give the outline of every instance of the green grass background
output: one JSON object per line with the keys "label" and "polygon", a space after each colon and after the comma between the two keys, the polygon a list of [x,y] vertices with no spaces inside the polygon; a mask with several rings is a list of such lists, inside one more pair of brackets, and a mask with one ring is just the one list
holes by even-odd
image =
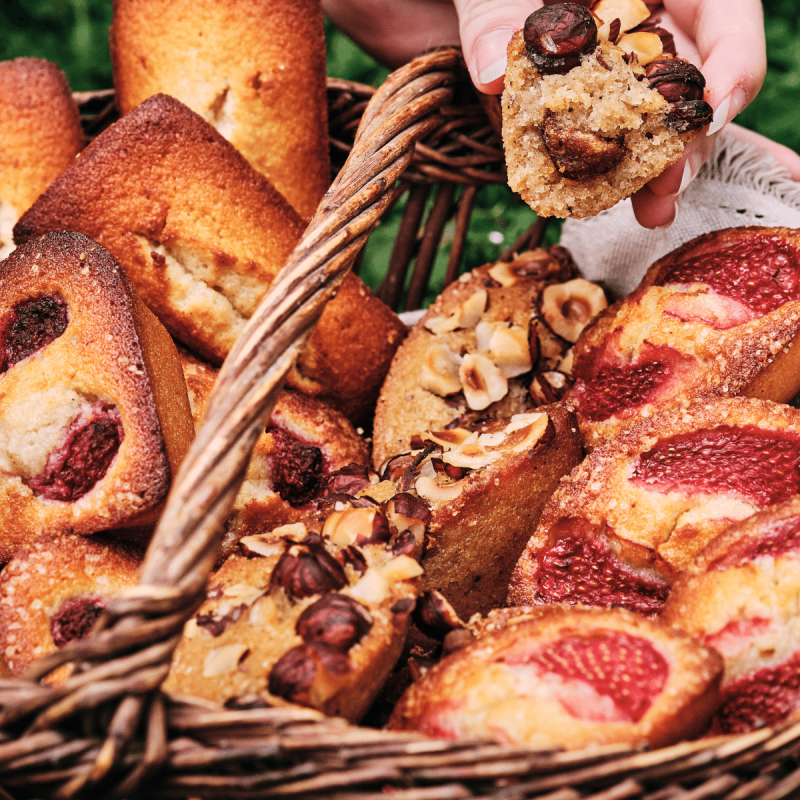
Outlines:
{"label": "green grass background", "polygon": [[[47,58],[62,66],[74,91],[107,88],[112,84],[108,47],[108,29],[111,19],[111,0],[3,0],[0,4],[0,60],[29,55]],[[797,0],[764,0],[768,61],[767,77],[761,93],[739,117],[738,122],[800,152],[800,17],[797,13]],[[506,187],[487,187],[480,192],[471,224],[465,267],[470,268],[496,257],[503,248],[515,240],[534,219],[533,212],[518,203]],[[378,86],[388,73],[332,27],[328,26],[328,74]],[[387,264],[400,212],[399,207],[377,227],[368,245],[362,275],[373,286],[377,284]],[[443,272],[448,250],[444,247],[437,262],[438,274]],[[557,228],[549,234],[553,241],[558,235]],[[445,237],[453,233],[446,230]]]}

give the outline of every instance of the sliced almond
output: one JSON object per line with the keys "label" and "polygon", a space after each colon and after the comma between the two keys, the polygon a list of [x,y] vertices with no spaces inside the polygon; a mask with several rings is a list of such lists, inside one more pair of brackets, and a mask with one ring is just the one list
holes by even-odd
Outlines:
{"label": "sliced almond", "polygon": [[630,54],[635,53],[638,63],[643,66],[648,64],[660,58],[663,54],[663,44],[661,39],[657,34],[652,32],[638,31],[639,32],[627,33],[620,38],[617,44],[624,52]]}
{"label": "sliced almond", "polygon": [[418,577],[423,574],[424,570],[417,560],[407,555],[400,555],[390,560],[381,570],[382,576],[390,583],[394,583],[412,579]]}
{"label": "sliced almond", "polygon": [[261,534],[242,537],[239,541],[239,544],[245,554],[251,556],[257,555],[264,557],[271,557],[278,554],[282,551],[284,545],[280,538],[272,534],[267,535]]}
{"label": "sliced almond", "polygon": [[440,445],[445,449],[459,446],[472,436],[474,433],[464,428],[459,427],[448,430],[438,431],[426,431],[422,436],[423,440],[433,442]]}
{"label": "sliced almond", "polygon": [[520,453],[533,448],[538,442],[546,431],[549,420],[547,414],[540,414],[539,419],[532,423],[529,429],[523,429],[524,434],[520,440],[511,447],[512,452]]}
{"label": "sliced almond", "polygon": [[605,294],[601,287],[582,278],[578,278],[567,282],[547,286],[542,293],[542,311],[547,323],[555,333],[570,342],[575,343],[586,325],[601,311],[608,305]]}
{"label": "sliced almond", "polygon": [[464,356],[459,372],[467,405],[474,410],[481,410],[504,397],[508,391],[508,383],[506,378],[498,367],[487,357],[481,354],[473,353]]}
{"label": "sliced almond", "polygon": [[466,479],[448,484],[439,484],[434,478],[430,478],[426,476],[420,476],[415,483],[415,490],[419,496],[431,503],[438,503],[447,502],[456,499],[463,491]]}
{"label": "sliced almond", "polygon": [[238,644],[225,645],[212,649],[207,655],[203,664],[203,677],[208,678],[212,678],[233,671],[237,669],[243,657],[245,656],[249,649],[245,644],[237,643]]}
{"label": "sliced almond", "polygon": [[458,370],[463,359],[444,343],[438,342],[433,342],[426,352],[420,373],[420,383],[423,388],[439,396],[443,397],[461,392],[462,385]]}
{"label": "sliced almond", "polygon": [[223,596],[233,598],[246,605],[250,606],[260,597],[264,594],[264,588],[257,587],[246,584],[233,584],[223,588]]}

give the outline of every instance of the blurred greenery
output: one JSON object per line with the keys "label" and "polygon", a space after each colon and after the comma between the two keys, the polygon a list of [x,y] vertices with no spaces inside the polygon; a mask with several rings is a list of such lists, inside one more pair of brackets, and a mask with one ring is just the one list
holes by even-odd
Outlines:
{"label": "blurred greenery", "polygon": [[[65,72],[74,90],[109,88],[112,83],[108,46],[108,29],[111,19],[111,0],[2,0],[0,6],[0,60],[24,55],[45,57],[59,64]],[[797,12],[797,0],[764,0],[768,61],[767,77],[761,93],[736,121],[800,152],[800,23]],[[489,186],[479,193],[471,225],[465,266],[469,268],[494,258],[534,221],[534,213],[519,203],[505,187]],[[328,75],[378,86],[388,73],[328,24],[326,31],[328,46]],[[386,268],[402,205],[398,205],[376,229],[369,243],[362,273],[371,285],[375,285]],[[449,250],[444,248],[438,259],[436,269],[442,274]],[[547,234],[552,241],[558,236],[557,226]],[[444,237],[453,235],[452,225]]]}

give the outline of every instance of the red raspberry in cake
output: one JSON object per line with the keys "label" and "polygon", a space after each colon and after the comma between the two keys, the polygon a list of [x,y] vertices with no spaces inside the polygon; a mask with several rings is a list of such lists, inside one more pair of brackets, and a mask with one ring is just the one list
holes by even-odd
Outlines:
{"label": "red raspberry in cake", "polygon": [[75,532],[85,534],[120,527],[141,527],[153,524],[166,497],[172,475],[194,437],[190,409],[176,348],[165,329],[140,301],[117,262],[97,243],[77,232],[49,233],[16,249],[0,266],[0,520],[0,559],[7,560],[16,548],[43,533]]}

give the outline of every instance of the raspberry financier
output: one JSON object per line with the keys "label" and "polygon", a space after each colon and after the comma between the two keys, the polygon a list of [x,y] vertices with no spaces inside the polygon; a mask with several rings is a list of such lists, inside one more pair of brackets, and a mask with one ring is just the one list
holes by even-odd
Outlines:
{"label": "raspberry financier", "polygon": [[52,233],[18,248],[0,266],[0,517],[2,521],[0,559],[7,560],[16,548],[42,533],[92,533],[111,528],[139,526],[153,522],[166,495],[171,478],[194,435],[185,385],[176,349],[167,332],[139,300],[118,264],[101,246],[79,233]]}
{"label": "raspberry financier", "polygon": [[504,743],[577,749],[590,745],[621,743],[658,747],[702,734],[717,705],[721,660],[717,653],[696,643],[680,631],[620,609],[555,609],[536,618],[498,626],[439,662],[410,687],[397,706],[388,726],[393,729],[414,730],[439,738],[492,738]]}
{"label": "raspberry financier", "polygon": [[800,232],[786,228],[744,227],[716,231],[696,238],[653,263],[638,287],[626,298],[606,310],[584,332],[574,348],[574,384],[567,396],[577,407],[582,432],[591,447],[615,436],[621,429],[675,398],[685,400],[704,395],[731,396],[741,394],[787,403],[800,389],[800,348],[792,345],[800,326]]}
{"label": "raspberry financier", "polygon": [[652,616],[660,612],[672,582],[704,545],[728,525],[800,492],[800,411],[790,407],[755,399],[735,398],[675,407],[638,423],[607,444],[595,449],[559,486],[542,513],[541,521],[513,573],[508,599],[510,605],[565,602],[607,606],[619,604]]}
{"label": "raspberry financier", "polygon": [[702,99],[705,80],[696,67],[666,51],[656,28],[641,29],[650,12],[642,0],[598,0],[589,11],[584,4],[562,3],[547,5],[532,14],[510,41],[503,99],[503,136],[510,187],[542,216],[581,217],[594,215],[629,196],[681,157],[685,146],[712,117],[712,108]]}
{"label": "raspberry financier", "polygon": [[721,703],[715,720],[723,733],[742,733],[759,727],[776,725],[800,710],[800,616],[797,611],[800,598],[800,498],[795,497],[730,527],[708,544],[676,583],[661,616],[665,622],[680,627],[702,643],[714,648],[723,656],[725,669],[721,690]]}
{"label": "raspberry financier", "polygon": [[[0,574],[0,651],[13,674],[22,675],[35,660],[86,637],[109,600],[122,590],[137,585],[141,559],[139,552],[102,534],[90,537],[67,534],[62,536],[45,535],[20,548]],[[46,677],[47,683],[59,683],[67,677],[71,667],[64,665]]]}

